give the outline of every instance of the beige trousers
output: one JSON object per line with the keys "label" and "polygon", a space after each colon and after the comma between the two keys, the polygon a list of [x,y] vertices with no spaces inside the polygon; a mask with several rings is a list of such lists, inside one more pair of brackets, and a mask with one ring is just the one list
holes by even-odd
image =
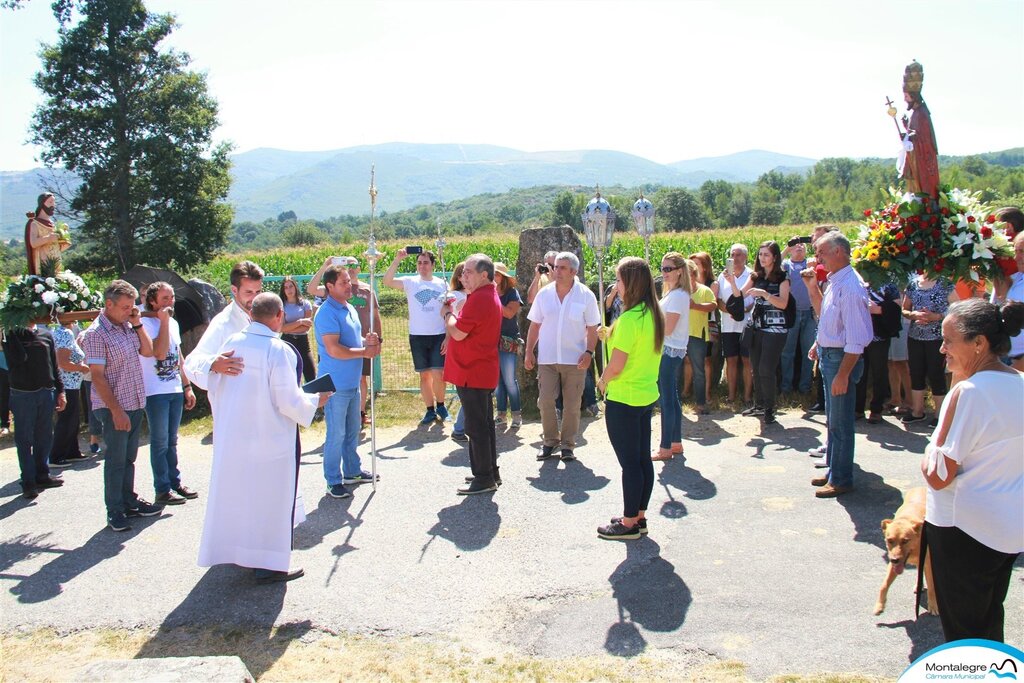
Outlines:
{"label": "beige trousers", "polygon": [[[580,404],[584,386],[586,371],[578,368],[575,364],[544,364],[538,366],[538,380],[539,390],[538,405],[541,415],[543,431],[542,433],[543,445],[557,449],[574,449],[580,422]],[[560,433],[556,413],[556,402],[559,392],[561,388],[563,409]]]}

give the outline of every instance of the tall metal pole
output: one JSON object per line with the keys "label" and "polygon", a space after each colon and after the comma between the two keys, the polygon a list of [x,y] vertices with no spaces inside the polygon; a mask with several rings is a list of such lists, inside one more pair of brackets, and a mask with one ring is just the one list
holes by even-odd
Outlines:
{"label": "tall metal pole", "polygon": [[[369,192],[371,204],[371,213],[369,227],[368,249],[364,254],[368,262],[370,274],[370,283],[369,330],[371,334],[378,331],[374,329],[376,295],[375,274],[376,263],[381,255],[376,249],[374,229],[377,189],[375,185],[375,165],[372,165]],[[372,475],[371,480],[374,492],[376,491],[377,483],[375,417],[375,359],[371,358],[370,367],[369,385],[368,389],[370,398],[370,435]]]}

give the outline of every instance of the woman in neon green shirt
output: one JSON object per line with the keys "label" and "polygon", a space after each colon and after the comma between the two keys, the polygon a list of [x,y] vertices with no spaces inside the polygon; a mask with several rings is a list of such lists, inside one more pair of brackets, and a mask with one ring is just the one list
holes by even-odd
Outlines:
{"label": "woman in neon green shirt", "polygon": [[651,428],[653,408],[659,397],[658,377],[665,331],[665,323],[658,300],[654,281],[648,263],[639,257],[622,258],[617,267],[617,288],[624,310],[613,327],[608,341],[611,357],[602,374],[597,387],[606,395],[605,421],[608,435],[621,467],[624,502],[623,516],[613,518],[610,524],[598,528],[598,536],[612,540],[636,539],[647,532],[645,513],[653,490],[654,469],[651,457]]}

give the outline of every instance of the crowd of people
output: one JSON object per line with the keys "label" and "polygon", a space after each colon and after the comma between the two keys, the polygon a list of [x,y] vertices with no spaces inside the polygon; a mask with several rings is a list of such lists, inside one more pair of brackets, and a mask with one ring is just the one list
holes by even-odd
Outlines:
{"label": "crowd of people", "polygon": [[[645,259],[623,258],[608,291],[596,293],[581,280],[579,258],[573,252],[548,253],[536,267],[524,303],[516,277],[485,254],[473,254],[457,266],[450,282],[435,276],[436,256],[429,251],[398,250],[382,284],[405,293],[409,314],[409,347],[425,410],[421,425],[447,421],[446,384],[453,385],[462,405],[451,436],[468,447],[471,473],[457,489],[459,496],[492,493],[501,485],[495,425],[522,425],[519,365],[537,378],[542,441],[536,459],[574,462],[582,415],[599,415],[597,393],[604,395],[604,423],[622,471],[623,509],[596,530],[603,539],[632,540],[649,533],[646,516],[657,463],[684,455],[682,400],[693,394],[696,415],[705,415],[723,365],[729,402],[769,430],[778,422],[781,395],[800,395],[826,416],[826,443],[811,452],[825,473],[812,479],[816,498],[833,498],[853,491],[856,421],[880,422],[886,412],[906,423],[928,420],[936,429],[921,468],[930,487],[927,530],[936,560],[946,634],[996,634],[1013,559],[1024,550],[1024,470],[1021,414],[998,405],[1024,405],[1024,234],[1015,223],[1018,273],[989,293],[975,286],[962,302],[955,283],[918,276],[900,290],[894,285],[868,287],[852,267],[850,242],[835,226],[821,225],[810,235],[759,244],[752,269],[745,244],[733,244],[717,277],[708,253],[665,253],[657,277]],[[193,351],[183,358],[171,285],[155,282],[142,294],[118,279],[104,291],[104,309],[81,333],[72,325],[8,330],[3,355],[24,494],[29,499],[64,482],[51,470],[88,457],[77,445],[82,408],[88,407],[90,434],[103,435],[106,520],[112,531],[126,531],[131,517],[154,515],[199,495],[181,482],[176,446],[182,412],[195,406],[194,384],[208,392],[214,420],[214,459],[199,564],[231,563],[256,570],[258,582],[288,581],[303,574],[289,563],[292,527],[305,519],[298,487],[299,431],[322,408],[326,429],[322,472],[328,497],[350,498],[352,486],[376,481],[358,455],[372,358],[381,353],[381,325],[374,292],[358,281],[358,260],[330,256],[307,285],[308,302],[294,279],[285,278],[278,294],[266,291],[258,264],[242,261],[231,270],[231,303],[213,318]],[[145,501],[135,492],[135,463],[144,414],[149,427],[154,501]],[[401,261],[412,254],[417,260],[415,276],[397,277]],[[651,449],[654,409],[661,413],[659,444]],[[329,378],[327,388],[306,394],[300,384]],[[929,388],[936,413],[929,419],[924,402]],[[526,339],[518,321],[526,304]],[[987,602],[975,593],[983,583]]]}

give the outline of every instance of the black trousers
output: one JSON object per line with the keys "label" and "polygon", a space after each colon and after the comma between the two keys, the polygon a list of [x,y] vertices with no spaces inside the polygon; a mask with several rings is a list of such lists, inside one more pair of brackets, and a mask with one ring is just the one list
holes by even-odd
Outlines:
{"label": "black trousers", "polygon": [[305,382],[309,382],[316,378],[316,369],[311,352],[308,336],[305,334],[298,335],[294,334],[282,334],[284,340],[292,344],[297,350],[302,361],[302,373]]}
{"label": "black trousers", "polygon": [[7,369],[0,369],[0,428],[10,428],[10,395],[9,372]]}
{"label": "black trousers", "polygon": [[1004,643],[1004,602],[1017,554],[1007,554],[987,547],[956,527],[939,527],[926,522],[925,531],[928,552],[932,557],[932,569],[943,632],[947,642],[969,638],[981,638]]}
{"label": "black trousers", "polygon": [[465,417],[465,433],[469,440],[468,444],[472,474],[477,482],[483,484],[493,483],[499,477],[499,469],[497,464],[496,437],[494,420],[493,389],[481,389],[457,386],[457,390]]}
{"label": "black trousers", "polygon": [[872,341],[865,349],[863,355],[865,366],[864,371],[856,388],[856,402],[855,412],[860,413],[865,412],[867,390],[870,383],[872,391],[872,398],[870,404],[870,411],[874,413],[880,413],[890,393],[888,370],[888,358],[891,338],[879,341]]}
{"label": "black trousers", "polygon": [[622,470],[622,489],[624,502],[623,513],[624,517],[636,517],[642,509],[646,511],[652,494],[655,477],[654,468],[651,458],[651,427],[654,404],[646,406],[633,406],[614,401],[606,401],[605,412],[605,420],[608,436]]}
{"label": "black trousers", "polygon": [[755,405],[763,408],[769,414],[774,414],[776,406],[777,386],[777,375],[783,350],[787,340],[787,334],[766,332],[760,329],[753,329],[750,352],[750,360],[755,377],[754,388]]}
{"label": "black trousers", "polygon": [[66,406],[64,410],[56,413],[56,422],[54,428],[52,445],[49,458],[50,462],[62,462],[69,457],[81,455],[78,438],[81,400],[80,390],[65,390]]}

